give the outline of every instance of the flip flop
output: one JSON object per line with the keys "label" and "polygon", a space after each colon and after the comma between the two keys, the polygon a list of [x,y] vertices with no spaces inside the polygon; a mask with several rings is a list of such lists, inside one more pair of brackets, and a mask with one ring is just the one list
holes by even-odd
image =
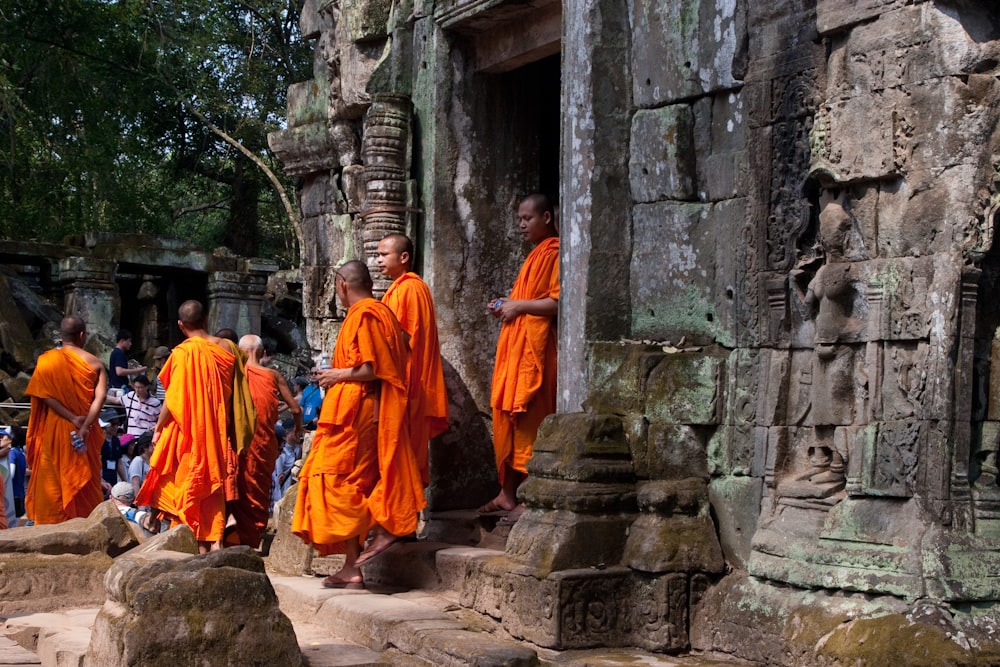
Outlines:
{"label": "flip flop", "polygon": [[363,581],[358,582],[348,581],[334,575],[330,575],[323,580],[322,584],[324,588],[335,589],[358,590],[365,590],[366,586]]}
{"label": "flip flop", "polygon": [[355,565],[361,566],[360,565],[374,561],[378,557],[400,542],[400,538],[397,538],[379,548],[368,548],[361,553],[355,562]]}

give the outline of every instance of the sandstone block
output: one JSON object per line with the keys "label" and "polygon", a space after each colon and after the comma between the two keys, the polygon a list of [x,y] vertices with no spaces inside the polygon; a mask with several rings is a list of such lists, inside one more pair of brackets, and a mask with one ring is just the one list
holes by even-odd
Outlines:
{"label": "sandstone block", "polygon": [[694,117],[691,107],[687,105],[673,105],[654,109],[637,111],[632,119],[629,168],[632,199],[637,202],[651,202],[661,200],[693,200],[695,196],[695,180]]}
{"label": "sandstone block", "polygon": [[688,0],[670,3],[629,2],[632,31],[633,95],[636,104],[641,107],[652,106],[685,98],[695,97],[714,90],[735,88],[738,83],[733,71],[733,64],[739,48],[738,41],[743,30],[742,16],[737,10],[738,3],[704,3]]}
{"label": "sandstone block", "polygon": [[262,561],[249,548],[235,547],[199,556],[185,556],[168,551],[123,556],[109,569],[108,580],[116,582],[113,592],[97,616],[89,650],[83,664],[103,667],[195,664],[207,660],[215,665],[267,664],[301,665],[301,656],[291,623],[279,609],[276,595],[264,573]]}
{"label": "sandstone block", "polygon": [[138,545],[139,541],[113,502],[107,501],[98,505],[89,517],[73,519],[57,524],[13,528],[0,532],[0,553],[36,553],[45,555],[104,553],[112,557],[116,556]]}

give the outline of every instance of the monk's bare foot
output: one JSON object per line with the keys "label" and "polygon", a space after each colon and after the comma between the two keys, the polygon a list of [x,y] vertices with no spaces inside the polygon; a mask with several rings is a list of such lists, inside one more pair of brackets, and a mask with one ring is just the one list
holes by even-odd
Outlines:
{"label": "monk's bare foot", "polygon": [[477,509],[477,512],[482,515],[503,515],[510,511],[516,505],[505,499],[501,494]]}
{"label": "monk's bare foot", "polygon": [[526,506],[522,503],[516,506],[507,516],[503,517],[499,520],[499,525],[512,525],[517,522],[524,512]]}
{"label": "monk's bare foot", "polygon": [[323,579],[322,584],[324,588],[354,590],[365,590],[365,585],[364,580],[360,573],[353,576],[347,576],[342,572],[333,574]]}
{"label": "monk's bare foot", "polygon": [[374,536],[371,542],[359,556],[355,565],[360,565],[370,561],[381,555],[398,541],[398,537],[389,533],[379,525],[373,532]]}

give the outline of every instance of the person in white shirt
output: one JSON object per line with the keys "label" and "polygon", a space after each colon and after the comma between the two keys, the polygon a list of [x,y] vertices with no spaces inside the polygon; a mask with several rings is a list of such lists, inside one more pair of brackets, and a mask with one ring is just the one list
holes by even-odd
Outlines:
{"label": "person in white shirt", "polygon": [[149,392],[149,380],[141,374],[133,379],[133,390],[115,399],[109,396],[108,402],[117,402],[127,409],[127,433],[137,437],[148,431],[154,431],[163,403]]}

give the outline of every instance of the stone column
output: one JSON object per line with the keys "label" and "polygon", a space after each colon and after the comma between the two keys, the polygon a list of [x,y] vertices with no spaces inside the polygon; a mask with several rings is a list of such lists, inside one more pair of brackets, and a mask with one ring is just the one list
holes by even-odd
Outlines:
{"label": "stone column", "polygon": [[631,87],[628,3],[597,0],[563,3],[563,114],[561,186],[561,288],[559,330],[558,412],[580,411],[588,387],[587,342],[593,340],[615,340],[628,334],[629,308],[628,266],[631,248],[629,213],[622,203],[630,201],[628,171]]}
{"label": "stone column", "polygon": [[244,271],[217,271],[210,273],[207,287],[209,318],[208,330],[213,333],[220,328],[228,327],[234,329],[240,336],[249,333],[259,334],[261,329],[261,315],[263,296],[266,289],[268,273],[277,270],[276,265],[262,261],[248,260]]}
{"label": "stone column", "polygon": [[80,317],[87,323],[88,333],[91,338],[95,337],[108,345],[108,350],[114,346],[116,332],[119,326],[120,297],[114,279],[117,264],[114,260],[85,257],[68,257],[59,261],[59,282],[63,285],[64,295],[64,312],[66,316],[74,315]]}
{"label": "stone column", "polygon": [[377,269],[376,254],[379,241],[386,235],[392,233],[406,233],[408,204],[408,171],[410,163],[410,119],[412,102],[408,96],[392,93],[376,94],[365,118],[362,151],[365,178],[366,198],[361,214],[364,219],[362,230],[365,259],[375,280],[375,290],[377,297],[385,293],[391,281],[382,277]]}

